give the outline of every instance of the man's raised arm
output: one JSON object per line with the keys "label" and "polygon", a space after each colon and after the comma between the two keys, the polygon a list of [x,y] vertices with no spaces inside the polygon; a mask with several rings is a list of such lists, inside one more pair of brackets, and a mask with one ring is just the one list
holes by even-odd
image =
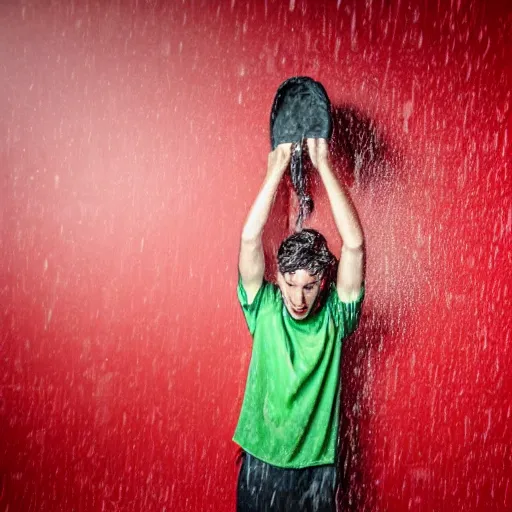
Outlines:
{"label": "man's raised arm", "polygon": [[269,153],[268,159],[267,174],[260,190],[248,214],[242,231],[239,260],[239,270],[243,286],[247,295],[248,302],[252,303],[263,281],[265,267],[262,240],[262,234],[273,204],[279,183],[289,164],[291,155],[291,144],[279,144],[275,150]]}
{"label": "man's raised arm", "polygon": [[336,226],[343,242],[337,277],[337,289],[340,299],[344,302],[351,302],[357,299],[360,292],[364,277],[364,240],[363,231],[356,212],[349,198],[342,188],[334,174],[329,160],[328,145],[326,139],[308,139],[308,150],[313,164],[317,169],[327,192]]}

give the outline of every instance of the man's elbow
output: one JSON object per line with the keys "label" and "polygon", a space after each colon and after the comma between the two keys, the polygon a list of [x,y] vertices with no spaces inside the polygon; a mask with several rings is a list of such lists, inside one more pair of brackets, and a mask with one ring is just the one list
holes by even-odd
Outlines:
{"label": "man's elbow", "polygon": [[241,243],[245,246],[249,247],[258,248],[262,243],[262,238],[261,233],[257,233],[247,230],[243,230],[241,237]]}
{"label": "man's elbow", "polygon": [[355,237],[351,240],[343,243],[342,248],[342,252],[348,252],[355,255],[364,253],[364,239],[362,235],[359,237]]}

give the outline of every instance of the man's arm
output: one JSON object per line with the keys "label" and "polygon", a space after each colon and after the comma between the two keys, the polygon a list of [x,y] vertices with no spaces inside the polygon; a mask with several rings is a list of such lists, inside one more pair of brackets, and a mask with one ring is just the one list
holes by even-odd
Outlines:
{"label": "man's arm", "polygon": [[291,144],[280,144],[268,156],[267,174],[263,184],[249,212],[242,231],[239,260],[239,270],[243,286],[246,292],[248,303],[252,303],[263,281],[265,267],[262,240],[262,234],[273,204],[279,183],[287,168],[291,157]]}
{"label": "man's arm", "polygon": [[313,164],[317,169],[327,192],[336,226],[343,242],[337,277],[337,289],[340,299],[344,302],[352,302],[358,298],[364,278],[364,238],[362,228],[358,218],[357,213],[349,198],[334,175],[329,159],[328,147],[326,139],[308,139],[308,149]]}

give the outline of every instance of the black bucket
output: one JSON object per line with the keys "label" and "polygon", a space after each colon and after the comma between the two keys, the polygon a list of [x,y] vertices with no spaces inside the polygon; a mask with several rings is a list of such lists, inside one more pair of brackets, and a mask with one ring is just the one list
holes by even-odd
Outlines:
{"label": "black bucket", "polygon": [[281,84],[277,91],[272,107],[270,119],[270,132],[272,149],[282,143],[297,143],[306,138],[321,138],[330,139],[332,132],[331,104],[324,87],[318,82],[308,77],[291,77]]}

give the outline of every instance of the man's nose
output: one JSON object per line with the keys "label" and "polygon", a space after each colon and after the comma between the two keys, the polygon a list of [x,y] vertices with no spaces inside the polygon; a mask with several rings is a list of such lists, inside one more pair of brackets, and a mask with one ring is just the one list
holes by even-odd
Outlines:
{"label": "man's nose", "polygon": [[304,303],[304,294],[302,290],[296,290],[296,291],[293,297],[293,301],[296,306],[302,306]]}

